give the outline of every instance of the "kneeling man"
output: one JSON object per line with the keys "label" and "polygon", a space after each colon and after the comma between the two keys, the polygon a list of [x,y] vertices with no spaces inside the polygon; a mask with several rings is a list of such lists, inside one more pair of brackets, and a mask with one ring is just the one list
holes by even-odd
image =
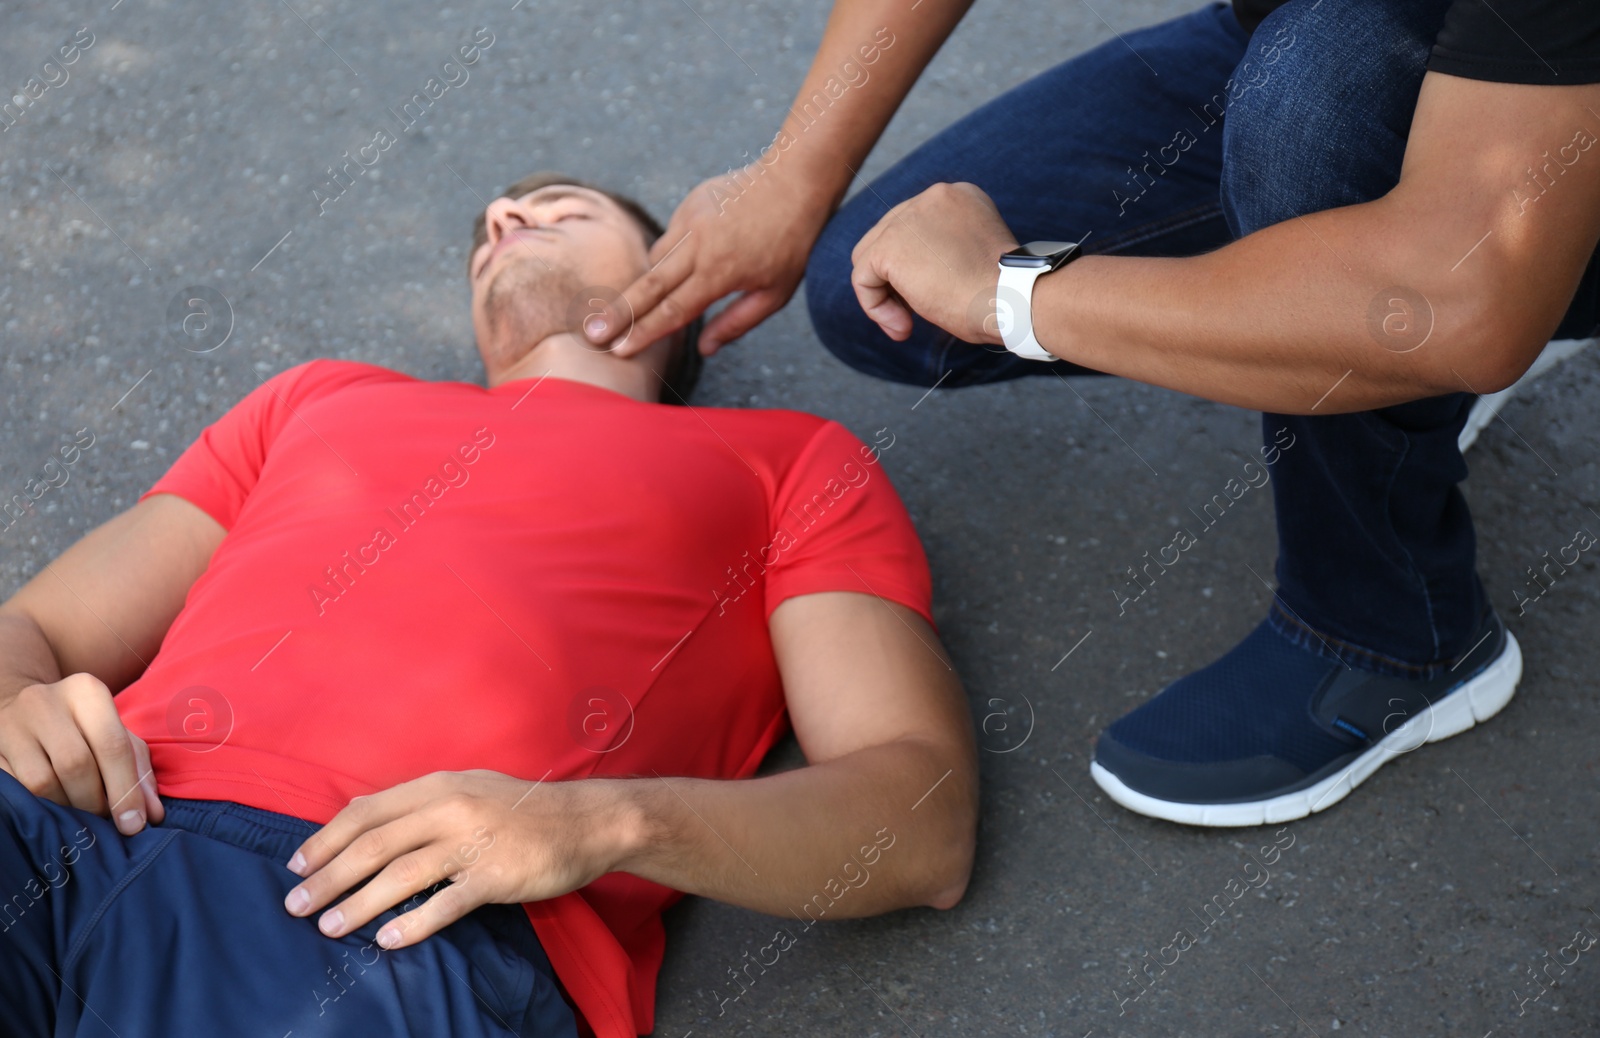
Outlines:
{"label": "kneeling man", "polygon": [[[699,361],[691,333],[662,340],[627,360],[584,344],[575,323],[642,272],[659,226],[631,201],[567,178],[536,175],[487,207],[469,261],[474,326],[488,385],[425,381],[366,364],[317,360],[273,376],[209,427],[135,506],[88,534],[0,607],[0,984],[9,995],[0,1034],[504,1035],[631,1037],[651,1030],[665,908],[686,891],[784,917],[774,947],[785,948],[819,920],[957,903],[968,881],[976,830],[976,757],[966,703],[931,623],[929,571],[917,536],[873,449],[836,424],[803,413],[682,407]],[[758,763],[792,724],[808,766],[755,779]]]}

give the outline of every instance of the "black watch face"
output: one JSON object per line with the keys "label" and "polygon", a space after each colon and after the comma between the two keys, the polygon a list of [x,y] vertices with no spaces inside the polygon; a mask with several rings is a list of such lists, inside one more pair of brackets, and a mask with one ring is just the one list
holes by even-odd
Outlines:
{"label": "black watch face", "polygon": [[1077,247],[1077,243],[1067,242],[1035,241],[1003,254],[1000,261],[1003,265],[1028,268],[1043,267],[1054,267],[1068,257]]}

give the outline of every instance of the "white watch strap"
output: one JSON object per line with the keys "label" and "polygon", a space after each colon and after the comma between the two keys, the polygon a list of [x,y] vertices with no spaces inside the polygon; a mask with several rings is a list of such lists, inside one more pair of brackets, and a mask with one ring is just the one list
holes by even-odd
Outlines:
{"label": "white watch strap", "polygon": [[1054,361],[1060,359],[1042,347],[1034,335],[1031,314],[1031,297],[1035,281],[1050,270],[1046,267],[1019,267],[1000,265],[996,295],[996,321],[1004,343],[1008,350],[1022,357],[1035,360]]}

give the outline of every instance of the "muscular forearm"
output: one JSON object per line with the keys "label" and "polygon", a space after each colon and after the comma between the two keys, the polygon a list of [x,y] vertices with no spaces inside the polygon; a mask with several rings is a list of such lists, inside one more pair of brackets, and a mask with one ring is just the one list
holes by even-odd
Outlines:
{"label": "muscular forearm", "polygon": [[677,889],[777,915],[836,918],[862,916],[915,905],[949,907],[961,898],[971,866],[976,820],[976,769],[970,753],[938,748],[920,741],[902,740],[808,767],[756,779],[724,781],[666,777],[612,782],[615,802],[634,818],[632,844],[618,860],[617,868]]}
{"label": "muscular forearm", "polygon": [[[1245,407],[1292,413],[1357,411],[1450,392],[1490,392],[1506,387],[1529,366],[1562,319],[1600,236],[1600,175],[1593,150],[1600,86],[1543,87],[1483,82],[1430,73],[1424,79],[1397,187],[1374,201],[1316,212],[1265,228],[1207,255],[1185,259],[1087,257],[1040,281],[1035,292],[1038,336],[1047,349],[1087,366]],[[1461,149],[1465,139],[1480,140],[1481,147]]]}
{"label": "muscular forearm", "polygon": [[1450,268],[1472,245],[1476,228],[1463,228],[1459,241],[1422,240],[1405,230],[1411,218],[1393,198],[1308,215],[1263,229],[1212,253],[1190,259],[1088,256],[1039,281],[1034,292],[1035,331],[1048,350],[1087,367],[1251,409],[1290,413],[1335,413],[1368,409],[1447,392],[1501,389],[1501,370],[1514,370],[1508,354],[1527,362],[1553,328],[1533,328],[1504,304],[1488,306],[1496,296],[1475,272]]}
{"label": "muscular forearm", "polygon": [[[1379,286],[1358,243],[1363,215],[1352,208],[1273,226],[1207,255],[1191,258],[1088,256],[1037,282],[1033,295],[1035,332],[1047,350],[1087,367],[1246,408],[1289,413],[1328,413],[1369,408],[1424,396],[1430,370],[1415,351],[1400,353],[1385,350],[1367,334],[1367,303]],[[1345,269],[1335,255],[1356,257],[1362,268]]]}
{"label": "muscular forearm", "polygon": [[63,676],[57,660],[42,630],[31,618],[10,610],[0,610],[0,702],[8,701],[24,688],[38,684],[49,684],[60,680]]}
{"label": "muscular forearm", "polygon": [[913,8],[902,0],[839,0],[832,10],[816,56],[771,149],[782,157],[770,162],[769,177],[786,189],[808,195],[827,212],[843,197],[852,178],[912,86],[971,5],[972,0],[924,0]]}

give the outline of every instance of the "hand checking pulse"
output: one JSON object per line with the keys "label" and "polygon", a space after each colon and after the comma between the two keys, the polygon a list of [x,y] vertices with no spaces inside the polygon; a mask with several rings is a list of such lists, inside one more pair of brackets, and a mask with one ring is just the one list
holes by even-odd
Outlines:
{"label": "hand checking pulse", "polygon": [[622,298],[585,326],[584,333],[595,345],[610,344],[617,356],[630,356],[678,330],[724,296],[738,291],[743,294],[706,324],[700,335],[700,353],[706,356],[752,329],[787,303],[802,278],[810,250],[829,214],[827,205],[764,176],[766,171],[753,162],[748,168],[702,181],[682,202],[649,253],[650,269],[623,291]]}
{"label": "hand checking pulse", "polygon": [[892,339],[903,342],[911,333],[913,312],[968,343],[1003,345],[994,313],[998,257],[1019,245],[987,194],[971,183],[940,183],[893,207],[861,240],[852,252],[852,285],[864,312]]}
{"label": "hand checking pulse", "polygon": [[319,928],[330,937],[343,936],[445,878],[453,881],[422,904],[382,926],[377,943],[388,950],[417,943],[484,904],[517,904],[555,898],[618,868],[629,841],[604,780],[542,783],[485,770],[434,773],[352,801],[297,849],[287,867],[305,879],[286,896],[285,907],[292,915],[307,916],[326,907],[369,876],[371,881],[319,917]]}

